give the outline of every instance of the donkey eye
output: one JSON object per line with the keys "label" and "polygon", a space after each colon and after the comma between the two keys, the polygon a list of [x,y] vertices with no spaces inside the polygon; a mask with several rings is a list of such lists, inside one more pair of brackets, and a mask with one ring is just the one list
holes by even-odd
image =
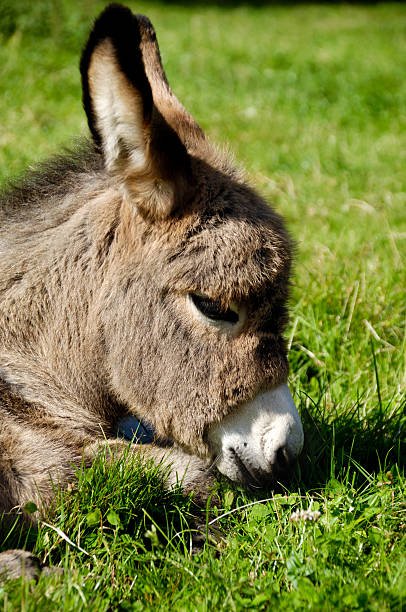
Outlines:
{"label": "donkey eye", "polygon": [[239,314],[230,308],[224,309],[219,301],[213,300],[206,296],[203,296],[191,293],[190,296],[196,308],[206,317],[215,321],[224,321],[235,325],[239,320]]}

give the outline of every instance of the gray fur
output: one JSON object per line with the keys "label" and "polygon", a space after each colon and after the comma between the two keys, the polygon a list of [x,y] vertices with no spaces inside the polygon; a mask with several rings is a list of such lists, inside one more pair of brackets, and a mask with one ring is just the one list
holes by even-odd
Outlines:
{"label": "gray fur", "polygon": [[[154,101],[150,120],[144,119],[146,166],[134,169],[125,146],[107,171],[105,150],[87,141],[75,151],[50,161],[2,193],[0,217],[0,513],[33,500],[40,508],[51,506],[53,494],[51,480],[64,486],[74,478],[74,465],[91,461],[97,444],[114,435],[118,419],[132,413],[152,424],[160,438],[173,440],[175,447],[139,446],[133,450],[172,462],[174,475],[186,472],[184,486],[204,499],[211,481],[206,467],[213,458],[206,439],[207,428],[262,391],[286,381],[288,370],[284,334],[291,262],[291,242],[280,217],[246,183],[230,161],[209,144],[202,131],[177,100],[166,82],[152,25],[144,18],[138,18],[142,57]],[[186,311],[184,296],[191,292],[200,292],[227,305],[231,300],[246,305],[248,316],[243,331],[235,337],[199,327]],[[110,50],[97,43],[94,49],[99,54],[101,67]],[[169,141],[177,151],[172,157],[167,150]],[[125,86],[125,95],[130,95],[134,86]]]}

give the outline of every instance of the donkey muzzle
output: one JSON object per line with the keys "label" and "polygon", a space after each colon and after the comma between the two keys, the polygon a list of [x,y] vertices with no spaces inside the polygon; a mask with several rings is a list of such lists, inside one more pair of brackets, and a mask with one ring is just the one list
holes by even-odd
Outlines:
{"label": "donkey muzzle", "polygon": [[208,442],[215,459],[215,464],[219,471],[232,480],[256,488],[262,488],[283,476],[302,450],[304,437],[302,423],[291,394],[287,385],[283,384],[273,390],[257,396],[250,402],[241,406],[221,421],[211,426],[208,432]]}

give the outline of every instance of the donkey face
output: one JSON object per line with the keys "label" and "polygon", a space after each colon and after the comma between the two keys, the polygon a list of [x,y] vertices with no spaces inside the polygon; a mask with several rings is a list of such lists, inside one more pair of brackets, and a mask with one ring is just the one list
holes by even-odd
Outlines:
{"label": "donkey face", "polygon": [[155,34],[148,20],[114,4],[97,19],[82,57],[83,100],[93,138],[102,152],[109,179],[110,210],[114,210],[114,236],[110,238],[100,297],[98,303],[110,390],[131,411],[152,424],[160,436],[169,437],[188,452],[216,462],[219,469],[233,480],[260,485],[267,477],[275,478],[301,450],[303,439],[301,422],[286,384],[288,369],[283,332],[287,317],[286,311],[292,246],[281,219],[209,145],[201,130],[170,91],[160,60]]}

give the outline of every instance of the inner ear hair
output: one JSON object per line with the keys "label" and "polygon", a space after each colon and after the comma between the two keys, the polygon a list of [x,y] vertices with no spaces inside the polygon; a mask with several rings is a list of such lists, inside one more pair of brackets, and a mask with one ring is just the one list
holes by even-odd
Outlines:
{"label": "inner ear hair", "polygon": [[[146,74],[140,47],[141,41],[141,36],[137,18],[128,8],[117,4],[111,4],[102,12],[96,20],[82,54],[80,65],[82,81],[82,98],[90,130],[95,141],[98,145],[102,145],[101,133],[97,127],[96,111],[89,81],[89,69],[92,57],[96,49],[105,41],[109,41],[109,45],[105,45],[105,49],[110,56],[110,60],[115,59],[118,71],[122,73],[133,87],[139,94],[142,101],[142,112],[144,123],[149,124],[152,113],[153,101],[151,88]],[[105,83],[107,88],[112,83]]]}
{"label": "inner ear hair", "polygon": [[123,183],[125,193],[141,213],[150,218],[165,217],[191,197],[190,161],[184,145],[178,135],[161,114],[154,104],[151,86],[146,73],[141,46],[140,20],[129,9],[118,5],[109,5],[96,21],[82,55],[81,66],[84,105],[93,139],[104,157],[106,168]]}

